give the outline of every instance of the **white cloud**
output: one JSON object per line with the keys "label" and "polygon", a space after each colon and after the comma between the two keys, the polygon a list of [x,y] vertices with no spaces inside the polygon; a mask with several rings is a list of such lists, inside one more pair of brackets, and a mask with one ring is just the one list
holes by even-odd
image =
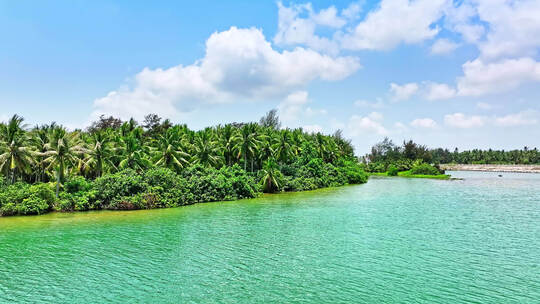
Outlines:
{"label": "white cloud", "polygon": [[479,102],[476,104],[477,108],[484,110],[490,110],[494,108],[493,105],[490,104],[485,102]]}
{"label": "white cloud", "polygon": [[468,116],[462,113],[457,113],[445,115],[444,120],[446,125],[461,128],[471,128],[483,126],[487,124],[495,126],[508,127],[532,125],[537,125],[540,121],[540,113],[535,110],[528,110],[510,114],[502,116]]}
{"label": "white cloud", "polygon": [[484,125],[486,121],[486,117],[480,116],[467,116],[462,113],[456,113],[452,114],[444,115],[444,121],[446,125],[459,128],[467,128],[480,127]]}
{"label": "white cloud", "polygon": [[511,126],[515,126],[534,125],[538,123],[539,119],[538,111],[530,110],[528,111],[523,111],[515,114],[511,114],[504,116],[495,118],[495,124],[499,126],[507,127]]}
{"label": "white cloud", "polygon": [[394,124],[394,128],[395,128],[397,134],[403,133],[409,130],[409,129],[406,125],[401,122],[397,122]]}
{"label": "white cloud", "polygon": [[[292,5],[289,7],[284,6],[281,2],[278,2],[278,31],[274,38],[274,42],[279,45],[305,45],[313,49],[330,53],[336,55],[339,51],[339,45],[334,41],[325,37],[322,37],[316,34],[317,27],[321,26],[332,28],[340,28],[346,24],[346,20],[337,15],[337,9],[333,6],[322,10],[317,13],[313,10],[311,3],[300,5]],[[299,15],[307,14],[308,16],[304,18]]]}
{"label": "white cloud", "polygon": [[357,107],[363,107],[377,109],[383,108],[385,106],[383,102],[380,98],[376,98],[378,99],[374,102],[372,102],[365,100],[358,100],[354,102],[354,105]]}
{"label": "white cloud", "polygon": [[390,86],[390,91],[392,94],[392,100],[395,101],[407,100],[418,91],[419,87],[418,84],[414,83],[408,83],[403,85],[399,85],[395,83],[391,83]]}
{"label": "white cloud", "polygon": [[419,128],[430,128],[432,129],[437,127],[437,124],[433,119],[429,118],[420,118],[418,119],[414,119],[410,124],[411,126]]}
{"label": "white cloud", "polygon": [[418,43],[428,39],[432,39],[438,34],[439,29],[433,24],[442,17],[442,13],[446,0],[418,0],[414,1],[404,0],[382,0],[379,7],[369,13],[365,19],[357,25],[351,32],[344,34],[341,38],[342,44],[344,48],[355,50],[367,49],[376,50],[387,50],[393,48],[401,43],[410,44]]}
{"label": "white cloud", "polygon": [[302,128],[305,132],[310,133],[321,133],[323,132],[323,128],[319,125],[315,124],[316,125],[304,125]]}
{"label": "white cloud", "polygon": [[536,55],[540,46],[540,9],[540,1],[534,0],[511,1],[507,0],[474,0],[479,19],[489,24],[489,31],[486,36],[486,39],[480,42],[479,45],[482,57],[490,59],[500,58],[504,56],[521,57],[527,57]]}
{"label": "white cloud", "polygon": [[345,18],[350,20],[354,20],[360,17],[359,16],[359,15],[362,10],[362,8],[360,2],[352,2],[348,7],[342,10],[341,15]]}
{"label": "white cloud", "polygon": [[452,52],[460,45],[456,43],[447,39],[442,38],[444,39],[439,39],[435,41],[431,48],[431,53],[434,54],[438,55],[447,54]]}
{"label": "white cloud", "polygon": [[285,123],[291,123],[297,121],[299,117],[304,111],[304,105],[308,103],[308,91],[298,91],[290,94],[278,105],[278,109],[281,120]]}
{"label": "white cloud", "polygon": [[445,27],[452,31],[460,34],[467,43],[475,43],[479,41],[485,33],[485,29],[482,25],[474,23],[474,18],[477,17],[477,8],[470,3],[464,2],[455,7],[451,2],[448,2],[445,11]]}
{"label": "white cloud", "polygon": [[506,91],[517,87],[523,83],[540,81],[540,63],[530,58],[521,58],[517,59],[507,59],[492,63],[486,63],[479,59],[466,62],[463,66],[464,75],[458,78],[458,94],[462,96],[478,96]]}
{"label": "white cloud", "polygon": [[457,91],[446,84],[443,84],[431,82],[428,82],[424,84],[426,87],[426,99],[431,100],[435,100],[448,99],[456,96],[456,92]]}
{"label": "white cloud", "polygon": [[353,115],[350,119],[347,128],[349,132],[353,136],[358,136],[362,134],[368,134],[375,133],[379,135],[386,135],[389,133],[386,129],[382,124],[383,115],[377,112],[372,112],[367,116],[361,117],[363,116]]}
{"label": "white cloud", "polygon": [[206,55],[192,65],[184,66],[180,65],[165,69],[152,69],[146,68],[135,76],[133,87],[123,87],[118,90],[110,92],[107,96],[95,100],[95,116],[104,113],[126,118],[132,116],[139,118],[146,113],[150,112],[171,117],[183,111],[188,111],[200,105],[238,100],[281,98],[291,93],[302,89],[313,80],[336,81],[347,77],[360,68],[359,59],[352,57],[332,57],[320,54],[312,50],[301,48],[280,52],[274,50],[261,31],[255,28],[243,29],[232,27],[229,30],[212,34],[206,42]]}

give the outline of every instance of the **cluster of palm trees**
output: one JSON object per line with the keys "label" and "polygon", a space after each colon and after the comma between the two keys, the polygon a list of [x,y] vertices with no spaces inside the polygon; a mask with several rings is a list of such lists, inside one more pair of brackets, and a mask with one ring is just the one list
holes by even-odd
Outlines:
{"label": "cluster of palm trees", "polygon": [[57,181],[57,186],[69,175],[79,175],[88,178],[94,178],[128,168],[140,171],[153,166],[165,167],[180,173],[187,166],[195,164],[217,168],[238,164],[249,172],[270,169],[292,162],[307,148],[326,162],[334,162],[341,157],[354,157],[352,147],[348,141],[343,139],[340,132],[330,136],[319,134],[308,134],[299,129],[280,129],[273,126],[265,126],[258,123],[232,124],[209,127],[199,131],[190,130],[186,125],[172,125],[169,121],[145,127],[141,126],[133,119],[114,126],[100,127],[85,131],[78,130],[70,131],[55,123],[29,128],[22,117],[14,115],[10,120],[0,125],[0,173],[9,184],[20,180],[28,182],[40,182]]}

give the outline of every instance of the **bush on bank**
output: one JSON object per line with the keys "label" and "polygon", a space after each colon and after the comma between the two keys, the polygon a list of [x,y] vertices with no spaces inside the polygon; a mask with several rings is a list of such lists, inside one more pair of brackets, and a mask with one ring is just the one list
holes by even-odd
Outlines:
{"label": "bush on bank", "polygon": [[[244,171],[239,165],[217,168],[195,165],[184,169],[180,174],[166,168],[151,168],[142,173],[129,169],[123,170],[113,174],[107,174],[92,181],[80,176],[74,176],[65,181],[57,199],[54,191],[55,183],[28,184],[20,182],[9,185],[0,180],[0,216],[17,215],[42,214],[53,210],[66,212],[108,209],[109,210],[121,210],[167,208],[204,202],[223,201],[258,197],[263,190],[259,181],[261,177]],[[316,158],[304,163],[300,161],[284,167],[277,172],[279,183],[277,191],[300,191],[351,184],[366,183],[368,176],[357,162],[345,161],[336,166]]]}

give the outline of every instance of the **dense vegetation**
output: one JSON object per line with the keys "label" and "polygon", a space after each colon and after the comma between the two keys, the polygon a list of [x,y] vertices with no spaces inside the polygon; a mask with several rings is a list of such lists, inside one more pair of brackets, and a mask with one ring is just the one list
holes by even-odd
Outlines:
{"label": "dense vegetation", "polygon": [[386,173],[391,176],[433,176],[445,173],[439,168],[439,164],[449,164],[453,163],[462,164],[540,164],[540,152],[537,148],[531,149],[526,147],[522,150],[503,151],[495,150],[475,150],[459,152],[457,148],[452,153],[447,149],[438,148],[429,150],[426,146],[417,144],[411,140],[403,142],[401,146],[394,144],[392,140],[387,138],[373,146],[370,153],[363,157],[363,162],[367,171],[373,173]]}
{"label": "dense vegetation", "polygon": [[86,130],[69,131],[55,123],[29,128],[21,117],[15,115],[6,123],[0,124],[0,215],[41,214],[50,211],[76,211],[106,209],[139,209],[172,207],[196,203],[256,197],[262,192],[297,191],[367,182],[367,177],[355,156],[350,142],[344,139],[339,131],[332,135],[308,134],[299,129],[281,129],[276,110],[271,110],[257,123],[235,123],[206,128],[199,131],[190,130],[186,125],[176,125],[153,114],[147,115],[142,125],[132,119],[125,122],[113,117],[102,117]]}
{"label": "dense vegetation", "polygon": [[460,151],[456,148],[452,153],[447,149],[438,148],[430,150],[431,155],[432,153],[433,162],[443,164],[453,163],[462,164],[526,164],[540,164],[540,149],[524,147],[523,149],[506,151],[502,150],[482,150],[476,149],[468,151]]}
{"label": "dense vegetation", "polygon": [[416,144],[412,141],[404,142],[402,146],[396,146],[390,139],[386,138],[381,142],[372,147],[370,154],[364,156],[363,160],[366,171],[373,173],[384,173],[390,176],[417,177],[427,177],[434,176],[444,178],[444,171],[439,168],[437,164],[432,164],[433,158],[430,150],[425,146]]}

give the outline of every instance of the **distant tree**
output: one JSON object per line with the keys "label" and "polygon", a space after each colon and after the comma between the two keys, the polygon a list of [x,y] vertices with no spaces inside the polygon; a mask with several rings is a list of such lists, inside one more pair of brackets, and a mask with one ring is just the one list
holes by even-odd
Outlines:
{"label": "distant tree", "polygon": [[117,129],[121,127],[123,123],[121,119],[113,117],[113,116],[106,117],[105,115],[101,115],[98,121],[95,121],[91,123],[90,127],[87,128],[88,132],[94,132],[107,129]]}
{"label": "distant tree", "polygon": [[279,119],[279,117],[277,113],[277,109],[273,109],[269,111],[262,117],[261,118],[259,124],[263,127],[268,127],[277,130],[281,128],[281,123]]}

